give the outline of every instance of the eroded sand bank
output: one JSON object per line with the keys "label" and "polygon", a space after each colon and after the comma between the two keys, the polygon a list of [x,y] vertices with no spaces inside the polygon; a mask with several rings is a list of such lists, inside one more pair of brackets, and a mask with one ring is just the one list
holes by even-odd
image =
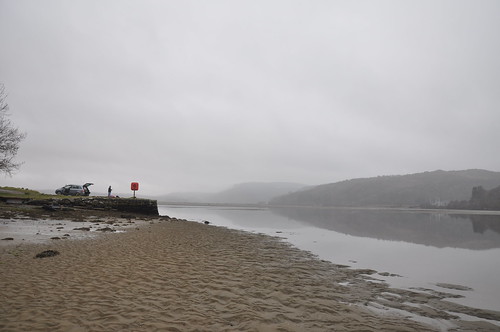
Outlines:
{"label": "eroded sand bank", "polygon": [[[374,271],[354,270],[319,260],[272,237],[236,231],[192,222],[162,219],[156,219],[141,226],[120,234],[109,234],[82,240],[62,240],[39,244],[8,245],[0,248],[0,330],[5,331],[420,331],[451,330],[498,331],[500,327],[486,322],[465,322],[458,319],[462,312],[470,314],[472,309],[446,302],[447,293],[423,292],[390,289],[370,276]],[[479,310],[473,315],[487,319],[500,321],[500,313]],[[60,255],[35,260],[35,254],[48,249],[57,250]],[[420,321],[410,320],[411,315]]]}

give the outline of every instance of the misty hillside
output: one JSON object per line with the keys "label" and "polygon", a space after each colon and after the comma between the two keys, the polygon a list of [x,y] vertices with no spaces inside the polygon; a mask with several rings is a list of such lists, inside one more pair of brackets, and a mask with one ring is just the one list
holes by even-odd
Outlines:
{"label": "misty hillside", "polygon": [[217,193],[173,193],[156,198],[159,200],[169,202],[182,202],[191,203],[195,202],[200,203],[219,203],[242,204],[257,204],[262,203],[266,204],[271,199],[278,196],[285,195],[305,187],[303,184],[280,182],[276,182],[272,183],[244,183],[235,185],[228,189]]}
{"label": "misty hillside", "polygon": [[430,204],[443,205],[451,201],[469,200],[473,187],[481,186],[488,190],[500,185],[500,172],[473,169],[460,171],[444,171],[440,170],[406,175],[384,176],[348,180],[335,183],[322,185],[275,198],[270,203],[276,205],[329,206],[377,206],[398,207],[421,206]]}

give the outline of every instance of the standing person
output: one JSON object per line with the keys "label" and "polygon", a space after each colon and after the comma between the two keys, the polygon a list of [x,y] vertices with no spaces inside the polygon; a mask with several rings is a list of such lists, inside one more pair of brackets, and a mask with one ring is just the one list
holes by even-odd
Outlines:
{"label": "standing person", "polygon": [[108,197],[110,197],[111,196],[112,188],[110,185],[108,188]]}

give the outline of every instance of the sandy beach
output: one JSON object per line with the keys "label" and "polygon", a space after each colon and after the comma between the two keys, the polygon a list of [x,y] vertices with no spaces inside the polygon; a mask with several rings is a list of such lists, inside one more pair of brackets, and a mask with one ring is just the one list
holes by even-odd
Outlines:
{"label": "sandy beach", "polygon": [[[264,235],[247,233],[199,223],[166,218],[152,218],[121,233],[103,233],[98,236],[74,240],[49,240],[42,243],[13,243],[0,245],[0,331],[440,331],[498,331],[500,327],[486,322],[468,322],[460,319],[461,313],[470,314],[473,309],[475,316],[500,321],[500,313],[468,308],[446,301],[450,294],[392,289],[376,278],[377,272],[369,270],[356,270],[319,260],[308,253],[294,248],[279,239]],[[46,250],[53,250],[60,253],[54,257],[34,258],[37,254]]]}

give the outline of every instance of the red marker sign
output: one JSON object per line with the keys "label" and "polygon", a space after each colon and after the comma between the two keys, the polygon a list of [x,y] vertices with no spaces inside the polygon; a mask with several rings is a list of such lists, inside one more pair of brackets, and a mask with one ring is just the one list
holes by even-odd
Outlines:
{"label": "red marker sign", "polygon": [[139,183],[137,182],[132,182],[131,185],[131,189],[134,193],[133,195],[134,195],[133,197],[135,198],[136,197],[135,194],[135,191],[139,190]]}

